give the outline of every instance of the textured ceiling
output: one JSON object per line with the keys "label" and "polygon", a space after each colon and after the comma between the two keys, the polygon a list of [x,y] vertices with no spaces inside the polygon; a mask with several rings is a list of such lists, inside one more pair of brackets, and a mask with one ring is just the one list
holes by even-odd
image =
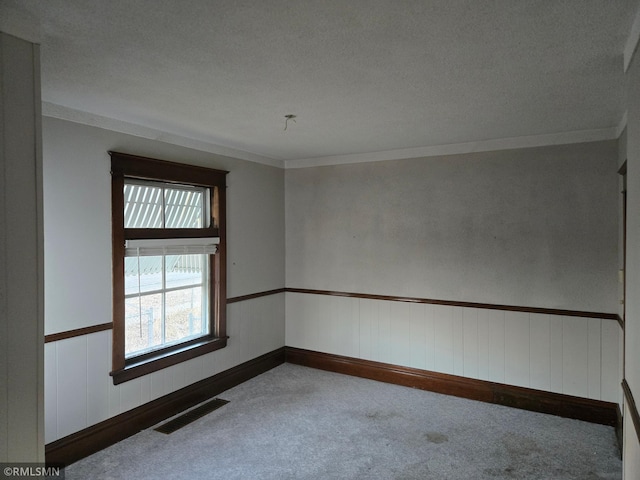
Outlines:
{"label": "textured ceiling", "polygon": [[[276,159],[288,160],[351,154],[618,127],[623,116],[623,52],[640,0],[125,0],[1,0],[1,30],[41,44],[42,100],[56,105]],[[286,113],[298,116],[284,132]]]}

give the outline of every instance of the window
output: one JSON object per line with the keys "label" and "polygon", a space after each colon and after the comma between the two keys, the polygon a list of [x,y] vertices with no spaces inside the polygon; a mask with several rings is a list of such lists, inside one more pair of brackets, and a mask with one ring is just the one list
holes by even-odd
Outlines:
{"label": "window", "polygon": [[225,176],[227,172],[110,152],[112,173],[113,290],[113,379],[117,384],[226,346],[225,312],[226,308]]}

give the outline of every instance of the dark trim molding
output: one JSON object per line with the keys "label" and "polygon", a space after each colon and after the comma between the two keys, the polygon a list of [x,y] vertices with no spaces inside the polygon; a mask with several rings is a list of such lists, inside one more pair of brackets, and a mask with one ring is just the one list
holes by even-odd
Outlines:
{"label": "dark trim molding", "polygon": [[227,304],[239,302],[253,299],[266,296],[282,293],[287,290],[284,288],[275,289],[256,293],[241,296],[233,297],[227,299]]}
{"label": "dark trim molding", "polygon": [[626,405],[630,413],[631,418],[639,441],[640,441],[640,415],[637,407],[631,390],[625,378],[622,382],[622,387],[624,394]]}
{"label": "dark trim molding", "polygon": [[532,411],[544,413],[606,425],[615,426],[617,422],[617,404],[613,403],[490,382],[395,365],[294,348],[286,346],[286,362],[334,372],[450,395]]}
{"label": "dark trim molding", "polygon": [[615,433],[620,455],[620,459],[622,460],[623,445],[624,439],[624,434],[623,425],[624,419],[619,405],[616,405],[616,411],[617,419],[615,427]]}
{"label": "dark trim molding", "polygon": [[67,465],[107,447],[156,424],[189,408],[205,401],[222,392],[240,384],[283,363],[285,359],[284,347],[271,352],[157,399],[46,445],[46,463]]}
{"label": "dark trim molding", "polygon": [[[110,323],[106,323],[104,324],[98,325],[71,330],[48,335],[45,336],[45,343],[53,342],[66,339],[112,329],[114,324]],[[282,293],[286,291],[285,287],[241,296],[228,298],[226,303],[229,304],[253,299],[266,296]]]}
{"label": "dark trim molding", "polygon": [[96,325],[62,332],[51,334],[45,336],[45,343],[54,342],[62,340],[108,330],[112,330],[112,323],[106,323],[104,324]]}
{"label": "dark trim molding", "polygon": [[[347,297],[403,302],[431,304],[488,309],[569,316],[591,318],[598,318],[612,320],[616,320],[624,330],[624,322],[620,314],[614,314],[530,307],[465,302],[409,297],[404,297],[321,290],[290,288],[279,288],[245,295],[227,298],[226,305],[286,292]],[[112,329],[112,323],[104,324],[67,331],[45,336],[45,343],[52,342],[89,334],[105,330]]]}
{"label": "dark trim molding", "polygon": [[384,295],[321,290],[293,288],[286,288],[287,292],[307,294],[337,296],[368,299],[402,302],[432,304],[450,306],[511,311],[557,315],[578,317],[608,319],[609,320],[617,320],[617,314],[609,313],[594,312],[544,308],[520,306],[467,302],[411,297],[404,297]]}
{"label": "dark trim molding", "polygon": [[618,174],[622,176],[623,176],[627,174],[627,161],[626,159],[620,168],[619,167]]}
{"label": "dark trim molding", "polygon": [[110,372],[114,385],[117,385],[154,372],[159,370],[226,347],[228,336],[218,338],[207,338],[182,345],[180,349],[168,349],[164,351],[153,352],[154,356],[149,360],[142,358],[136,362],[126,363],[124,368],[119,370]]}

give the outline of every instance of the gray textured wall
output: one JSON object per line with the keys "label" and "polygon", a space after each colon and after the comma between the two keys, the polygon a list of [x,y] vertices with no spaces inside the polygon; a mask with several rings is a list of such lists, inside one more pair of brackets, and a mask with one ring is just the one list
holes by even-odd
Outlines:
{"label": "gray textured wall", "polygon": [[[61,120],[45,117],[43,123],[44,171],[46,319],[45,328],[47,334],[104,323],[111,322],[111,201],[110,150],[181,162],[230,171],[227,176],[228,296],[232,297],[284,287],[284,173],[282,169],[217,155]],[[82,286],[82,296],[76,290]]]}
{"label": "gray textured wall", "polygon": [[609,312],[617,312],[617,272],[618,190],[616,141],[601,142],[350,165],[286,170],[286,286],[490,303]]}

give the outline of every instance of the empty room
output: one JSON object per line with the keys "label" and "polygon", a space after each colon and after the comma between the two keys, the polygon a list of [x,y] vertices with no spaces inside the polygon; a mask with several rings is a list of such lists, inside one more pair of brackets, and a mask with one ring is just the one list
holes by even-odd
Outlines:
{"label": "empty room", "polygon": [[223,0],[3,0],[0,4],[0,399],[0,457],[4,478],[25,474],[74,479],[165,478],[395,478],[640,479],[640,281],[640,0],[357,0],[353,1]]}

